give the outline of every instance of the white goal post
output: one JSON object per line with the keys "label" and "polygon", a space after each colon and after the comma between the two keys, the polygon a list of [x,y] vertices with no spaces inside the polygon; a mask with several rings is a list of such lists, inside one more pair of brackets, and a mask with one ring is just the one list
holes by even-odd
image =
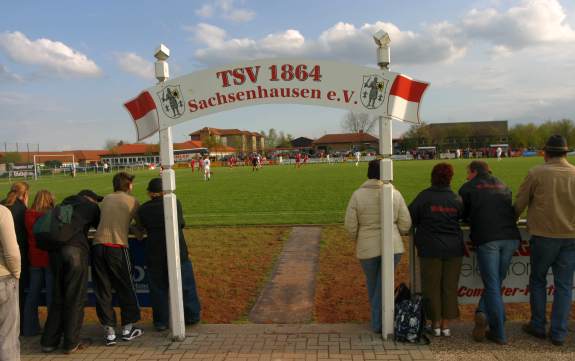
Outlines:
{"label": "white goal post", "polygon": [[37,154],[33,155],[34,173],[34,180],[38,179],[38,168],[37,158],[44,158],[42,157],[54,158],[58,157],[58,158],[67,156],[72,158],[72,175],[75,176],[75,168],[76,170],[75,161],[75,157],[73,153],[69,153],[71,154]]}

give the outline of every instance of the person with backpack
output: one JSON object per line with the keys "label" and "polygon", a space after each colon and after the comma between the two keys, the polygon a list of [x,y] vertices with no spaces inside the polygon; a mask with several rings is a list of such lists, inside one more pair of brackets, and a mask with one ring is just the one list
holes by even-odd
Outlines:
{"label": "person with backpack", "polygon": [[[153,311],[153,322],[157,331],[167,330],[169,323],[169,289],[166,242],[162,182],[162,178],[153,178],[149,183],[147,189],[150,200],[139,207],[138,214],[140,225],[146,230],[147,236],[144,240],[145,244],[146,263],[151,303]],[[179,235],[180,262],[183,294],[184,317],[186,325],[192,325],[200,322],[200,301],[198,297],[192,263],[188,254],[188,249],[185,239],[183,229],[185,225],[181,203],[177,199],[177,211]]]}
{"label": "person with backpack", "polygon": [[[380,160],[371,160],[368,165],[367,179],[353,194],[348,204],[345,217],[344,226],[351,238],[357,242],[356,253],[365,275],[371,311],[371,327],[374,332],[381,333],[382,329],[382,307],[381,270],[382,262],[380,208],[381,208],[380,195],[383,184],[380,180]],[[411,225],[411,218],[404,200],[400,192],[394,189],[393,198],[394,223],[393,230],[394,265],[398,264],[404,249],[401,233],[409,232]]]}
{"label": "person with backpack", "polygon": [[36,194],[32,205],[25,213],[25,223],[27,234],[28,245],[30,284],[29,290],[24,307],[23,322],[21,326],[23,336],[34,336],[40,334],[41,331],[38,314],[38,308],[40,301],[41,292],[44,285],[46,292],[46,307],[49,308],[51,302],[52,292],[52,273],[49,264],[49,257],[48,252],[38,248],[36,243],[36,239],[33,232],[33,227],[36,221],[50,209],[54,208],[55,204],[55,200],[53,194],[47,190],[39,190]]}
{"label": "person with backpack", "polygon": [[[517,250],[521,237],[517,227],[515,213],[512,203],[512,192],[507,186],[492,174],[488,164],[483,161],[471,161],[467,168],[467,182],[460,188],[459,193],[464,203],[464,220],[470,223],[470,239],[475,247],[479,269],[485,290],[482,295],[475,314],[475,325],[472,335],[475,341],[480,342],[486,338],[500,345],[507,344],[507,339],[504,328],[505,316],[505,308],[501,293],[502,283],[506,276],[513,254]],[[485,332],[488,325],[489,331]]]}
{"label": "person with backpack", "polygon": [[129,232],[132,222],[135,218],[139,204],[132,194],[134,176],[124,172],[119,172],[113,176],[113,186],[114,192],[104,197],[100,205],[101,213],[101,218],[96,231],[92,248],[92,273],[95,287],[96,307],[98,318],[105,331],[105,344],[110,347],[117,343],[115,328],[117,324],[116,315],[113,308],[112,290],[115,291],[121,311],[121,339],[126,342],[143,335],[143,330],[133,325],[140,320],[140,310],[136,292],[134,288],[129,250]]}
{"label": "person with backpack", "polygon": [[[52,249],[49,254],[50,264],[53,275],[52,301],[41,340],[42,352],[49,353],[55,351],[63,340],[64,353],[70,354],[90,346],[90,340],[80,340],[80,332],[84,317],[84,307],[87,294],[87,287],[89,271],[90,247],[88,236],[89,229],[98,225],[100,217],[100,211],[97,203],[103,199],[91,190],[82,190],[78,194],[65,198],[55,211],[65,208],[73,210],[68,224],[69,228],[75,230],[69,239],[57,249]],[[39,218],[36,223],[41,222],[43,218]]]}
{"label": "person with backpack", "polygon": [[421,279],[423,298],[426,318],[430,319],[433,336],[451,336],[449,321],[459,316],[457,289],[462,263],[462,257],[464,253],[463,235],[459,222],[463,214],[463,205],[460,197],[451,190],[450,185],[454,173],[452,165],[447,163],[439,163],[434,166],[431,175],[431,187],[421,191],[409,207],[414,229],[414,241],[417,249],[421,267]]}

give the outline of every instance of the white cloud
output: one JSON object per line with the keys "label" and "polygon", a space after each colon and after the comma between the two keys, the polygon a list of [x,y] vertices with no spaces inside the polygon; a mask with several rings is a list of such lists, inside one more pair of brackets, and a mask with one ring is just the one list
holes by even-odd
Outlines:
{"label": "white cloud", "polygon": [[214,9],[212,5],[208,4],[204,4],[203,6],[195,11],[195,13],[199,16],[208,18],[212,16],[214,11]]}
{"label": "white cloud", "polygon": [[255,18],[255,12],[245,9],[235,9],[231,11],[223,14],[223,17],[227,19],[231,20],[235,22],[248,22]]}
{"label": "white cloud", "polygon": [[452,61],[463,56],[466,50],[465,45],[459,40],[458,29],[448,24],[438,24],[427,28],[425,32],[417,33],[410,31],[402,31],[392,23],[377,22],[373,24],[365,24],[359,28],[352,24],[340,22],[322,32],[317,39],[307,40],[297,29],[289,29],[285,31],[267,35],[261,39],[239,38],[228,38],[225,30],[215,26],[202,23],[195,27],[186,29],[193,32],[196,40],[206,45],[206,47],[196,50],[195,57],[206,65],[219,64],[241,60],[263,57],[292,56],[302,56],[322,58],[335,58],[341,60],[369,64],[375,63],[375,45],[372,39],[372,34],[380,28],[386,30],[392,39],[392,49],[393,63],[427,63]]}
{"label": "white cloud", "polygon": [[30,97],[26,97],[25,95],[19,93],[9,92],[0,92],[0,104],[7,105],[18,105],[23,104],[27,101],[29,101]]}
{"label": "white cloud", "polygon": [[248,22],[254,19],[256,15],[254,11],[244,8],[235,7],[234,0],[213,0],[212,2],[203,4],[200,8],[195,11],[196,15],[206,18],[210,18],[216,14],[220,14],[221,17],[235,22]]}
{"label": "white cloud", "polygon": [[0,83],[3,82],[19,82],[23,81],[22,77],[10,71],[7,67],[2,64],[0,64]]}
{"label": "white cloud", "polygon": [[[193,31],[197,40],[206,46],[195,51],[195,55],[198,60],[206,65],[219,64],[260,57],[272,57],[288,55],[327,58],[366,64],[374,64],[374,46],[371,36],[379,29],[387,30],[392,40],[392,65],[451,63],[464,57],[470,48],[477,45],[477,42],[485,42],[491,46],[486,53],[496,59],[509,57],[516,52],[527,48],[560,44],[575,43],[575,30],[568,24],[565,10],[557,0],[521,0],[519,4],[503,11],[494,8],[472,9],[459,20],[451,22],[445,21],[426,25],[419,31],[401,29],[393,23],[380,21],[359,26],[350,23],[340,22],[323,31],[317,39],[307,39],[296,28],[266,35],[262,39],[246,38],[229,38],[224,29],[203,23],[194,28],[187,28]],[[233,0],[220,0],[213,3],[223,12],[230,12],[234,5]]]}
{"label": "white cloud", "polygon": [[35,40],[31,40],[22,33],[17,31],[0,33],[0,49],[3,50],[10,59],[18,63],[41,66],[46,71],[53,71],[62,76],[66,76],[71,75],[92,77],[101,75],[102,72],[95,62],[90,59],[84,54],[73,49],[61,42],[43,38]]}
{"label": "white cloud", "polygon": [[134,53],[130,52],[124,52],[116,54],[116,59],[120,68],[126,72],[141,78],[148,80],[153,80],[155,77],[154,67],[153,63],[149,61],[144,59],[138,55]]}
{"label": "white cloud", "polygon": [[567,16],[565,11],[558,0],[523,0],[520,4],[505,11],[501,12],[493,8],[483,9],[472,9],[462,20],[461,25],[467,35],[471,38],[477,38],[485,40],[493,44],[496,49],[509,51],[518,50],[531,46],[553,43],[567,43],[575,41],[575,31],[566,20]]}
{"label": "white cloud", "polygon": [[193,32],[195,36],[195,40],[208,46],[213,47],[220,47],[224,42],[226,35],[226,31],[218,27],[205,23],[201,23],[194,27],[185,27],[185,31],[186,30]]}

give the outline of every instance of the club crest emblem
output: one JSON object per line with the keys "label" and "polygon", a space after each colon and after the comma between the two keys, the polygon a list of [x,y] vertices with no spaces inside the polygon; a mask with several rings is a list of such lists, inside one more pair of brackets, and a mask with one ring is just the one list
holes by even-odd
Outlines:
{"label": "club crest emblem", "polygon": [[172,119],[176,119],[182,116],[185,111],[184,103],[180,87],[179,85],[175,86],[167,86],[157,93],[157,94],[161,101],[162,105],[162,109],[165,115]]}
{"label": "club crest emblem", "polygon": [[377,109],[383,103],[384,99],[385,90],[387,85],[387,80],[379,75],[371,74],[373,75],[363,75],[363,82],[361,92],[361,101],[365,108],[370,109]]}

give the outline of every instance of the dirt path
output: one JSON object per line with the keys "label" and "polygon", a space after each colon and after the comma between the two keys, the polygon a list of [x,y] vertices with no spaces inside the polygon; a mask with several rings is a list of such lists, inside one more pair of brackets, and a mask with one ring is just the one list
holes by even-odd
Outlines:
{"label": "dirt path", "polygon": [[280,255],[270,280],[264,288],[249,315],[250,322],[258,323],[303,323],[311,321],[314,307],[315,280],[318,264],[321,227],[294,227],[291,234]]}

